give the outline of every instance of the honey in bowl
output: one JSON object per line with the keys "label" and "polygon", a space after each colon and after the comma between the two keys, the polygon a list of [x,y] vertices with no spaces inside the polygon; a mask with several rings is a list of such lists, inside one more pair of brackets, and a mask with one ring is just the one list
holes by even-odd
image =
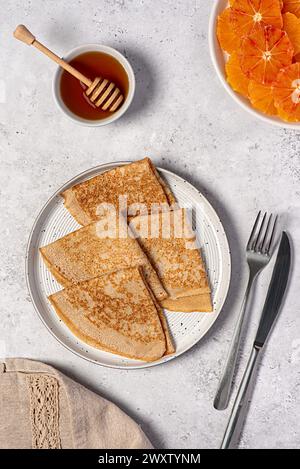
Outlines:
{"label": "honey in bowl", "polygon": [[[102,77],[115,83],[120,90],[124,97],[123,105],[127,96],[129,85],[129,81],[127,73],[119,61],[110,55],[102,52],[92,51],[80,54],[68,62],[83,74],[93,80],[96,77]],[[85,94],[87,87],[82,83],[67,72],[63,71],[61,76],[60,85],[60,93],[63,101],[70,111],[81,118],[88,120],[100,120],[111,116],[112,112],[104,111],[92,103]]]}

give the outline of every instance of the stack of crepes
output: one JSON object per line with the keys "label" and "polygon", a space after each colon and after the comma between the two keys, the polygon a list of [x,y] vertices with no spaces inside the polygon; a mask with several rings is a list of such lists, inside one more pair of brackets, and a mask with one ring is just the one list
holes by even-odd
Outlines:
{"label": "stack of crepes", "polygon": [[[50,301],[59,316],[76,336],[92,346],[127,357],[147,361],[154,361],[175,351],[163,310],[187,312],[212,312],[211,294],[203,262],[184,209],[179,208],[170,189],[159,175],[149,157],[131,164],[124,165],[69,188],[62,195],[65,201],[65,206],[83,227],[40,249],[44,261],[51,272],[64,289],[50,296]],[[122,213],[124,201],[127,209],[126,216]]]}

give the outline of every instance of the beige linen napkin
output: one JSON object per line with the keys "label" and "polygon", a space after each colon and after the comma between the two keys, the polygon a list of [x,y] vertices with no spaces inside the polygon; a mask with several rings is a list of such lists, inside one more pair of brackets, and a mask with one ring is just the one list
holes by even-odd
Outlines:
{"label": "beige linen napkin", "polygon": [[94,448],[102,449],[125,448],[131,448],[152,449],[151,444],[138,425],[115,405],[92,392],[69,378],[54,368],[43,363],[26,359],[5,359],[0,365],[0,448],[73,448],[77,449]]}

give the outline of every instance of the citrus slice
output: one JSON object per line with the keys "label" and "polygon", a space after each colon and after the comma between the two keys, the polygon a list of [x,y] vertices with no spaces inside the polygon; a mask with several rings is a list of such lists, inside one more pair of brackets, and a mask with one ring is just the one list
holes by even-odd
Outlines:
{"label": "citrus slice", "polygon": [[258,83],[254,81],[250,81],[248,88],[248,93],[250,101],[253,107],[257,109],[265,114],[272,115],[277,115],[277,110],[274,104],[273,90],[272,86],[268,85],[263,85]]}
{"label": "citrus slice", "polygon": [[233,90],[239,93],[248,98],[248,88],[249,80],[242,71],[240,65],[239,59],[237,54],[235,51],[230,57],[226,64],[225,69],[226,67],[227,80]]}
{"label": "citrus slice", "polygon": [[280,109],[278,109],[277,112],[279,114],[277,114],[279,118],[287,122],[299,122],[299,120],[293,117],[291,117],[282,110]]}
{"label": "citrus slice", "polygon": [[234,0],[232,3],[231,22],[236,33],[240,37],[251,33],[257,25],[268,24],[278,28],[282,28],[281,4],[279,0]]}
{"label": "citrus slice", "polygon": [[283,0],[283,13],[289,12],[292,13],[298,17],[300,17],[300,0]]}
{"label": "citrus slice", "polygon": [[248,76],[248,78],[262,84],[271,84],[275,79],[280,69],[284,67],[288,66],[292,63],[293,51],[293,47],[285,31],[273,27],[268,25],[264,27],[255,29],[253,33],[243,39],[239,51],[240,62],[242,71]]}
{"label": "citrus slice", "polygon": [[278,73],[277,78],[273,85],[274,85],[273,89],[274,101],[276,107],[281,115],[286,115],[286,118],[296,121],[300,121],[300,63],[295,63],[286,68],[282,70]]}
{"label": "citrus slice", "polygon": [[294,55],[298,54],[300,51],[300,18],[297,18],[297,16],[291,13],[287,12],[287,13],[283,14],[283,28],[286,32],[293,46],[294,50]]}
{"label": "citrus slice", "polygon": [[230,22],[230,8],[226,8],[218,17],[217,24],[217,35],[220,45],[222,49],[230,54],[234,51],[238,49],[240,43],[239,39],[234,32],[232,26]]}

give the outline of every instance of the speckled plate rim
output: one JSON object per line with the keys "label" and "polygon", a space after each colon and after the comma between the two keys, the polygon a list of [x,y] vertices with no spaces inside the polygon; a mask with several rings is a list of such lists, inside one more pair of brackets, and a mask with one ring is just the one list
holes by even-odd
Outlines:
{"label": "speckled plate rim", "polygon": [[158,167],[158,171],[166,174],[177,179],[181,183],[185,184],[192,190],[196,192],[202,203],[204,203],[213,226],[217,227],[219,242],[222,247],[221,252],[221,260],[222,284],[221,293],[222,299],[219,303],[218,311],[214,311],[211,320],[191,344],[179,352],[153,362],[141,362],[140,364],[127,366],[121,365],[108,364],[84,355],[67,344],[59,338],[47,323],[39,307],[35,292],[37,288],[35,284],[34,277],[31,273],[34,264],[32,260],[31,252],[35,251],[34,239],[40,231],[40,226],[43,222],[43,217],[49,206],[61,193],[78,182],[92,177],[119,166],[132,163],[132,161],[117,161],[99,165],[82,172],[71,179],[58,189],[46,202],[38,214],[31,230],[26,248],[25,267],[26,282],[33,306],[41,321],[55,339],[68,350],[81,358],[93,363],[110,368],[131,370],[134,369],[142,369],[163,364],[180,356],[198,343],[207,333],[213,325],[222,311],[227,295],[229,288],[231,276],[231,258],[229,246],[225,231],[220,219],[211,204],[197,188],[183,178],[172,172]]}

